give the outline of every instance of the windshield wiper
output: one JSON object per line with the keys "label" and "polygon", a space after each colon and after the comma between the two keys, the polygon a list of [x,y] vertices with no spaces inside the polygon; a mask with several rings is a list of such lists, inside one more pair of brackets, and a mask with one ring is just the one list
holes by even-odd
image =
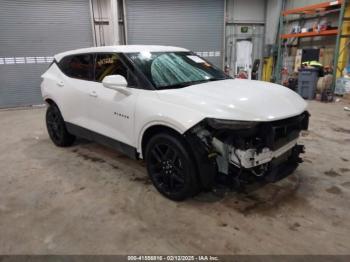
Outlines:
{"label": "windshield wiper", "polygon": [[188,82],[191,85],[197,84],[204,83],[208,82],[213,81],[225,80],[225,78],[209,78],[211,79],[206,79],[194,81]]}
{"label": "windshield wiper", "polygon": [[156,88],[160,90],[163,89],[173,89],[185,87],[191,85],[191,83],[189,82],[183,82],[185,83],[181,83],[172,85],[160,86]]}

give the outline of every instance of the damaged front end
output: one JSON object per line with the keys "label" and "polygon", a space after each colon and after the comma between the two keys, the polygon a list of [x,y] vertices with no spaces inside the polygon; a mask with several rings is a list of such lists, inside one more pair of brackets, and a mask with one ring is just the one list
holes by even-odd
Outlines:
{"label": "damaged front end", "polygon": [[201,183],[204,188],[209,188],[213,185],[215,180],[219,175],[223,175],[231,179],[239,184],[243,181],[247,182],[255,180],[262,180],[268,182],[275,182],[291,174],[302,161],[299,155],[304,152],[304,146],[297,144],[297,140],[301,131],[308,129],[309,118],[310,114],[306,111],[299,115],[282,120],[267,122],[235,121],[206,118],[186,132],[185,136],[192,148],[199,171]]}

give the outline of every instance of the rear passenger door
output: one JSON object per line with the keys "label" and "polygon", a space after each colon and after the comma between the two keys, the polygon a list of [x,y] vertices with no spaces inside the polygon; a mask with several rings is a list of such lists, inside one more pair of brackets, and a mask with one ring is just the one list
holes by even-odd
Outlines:
{"label": "rear passenger door", "polygon": [[[90,87],[90,92],[94,96],[90,96],[88,104],[90,110],[91,126],[91,130],[108,137],[133,146],[134,111],[137,97],[139,93],[139,89],[135,88],[138,85],[136,79],[132,71],[124,62],[122,55],[115,53],[97,53],[95,57],[95,81],[94,85]],[[121,75],[125,77],[128,83],[130,94],[127,95],[117,91],[104,87],[102,83],[103,78],[109,75]]]}
{"label": "rear passenger door", "polygon": [[59,108],[66,122],[83,127],[89,127],[88,107],[87,104],[90,93],[90,89],[93,83],[93,54],[79,54],[65,57],[59,62],[59,67],[61,71],[61,75],[57,84],[57,88],[59,90]]}

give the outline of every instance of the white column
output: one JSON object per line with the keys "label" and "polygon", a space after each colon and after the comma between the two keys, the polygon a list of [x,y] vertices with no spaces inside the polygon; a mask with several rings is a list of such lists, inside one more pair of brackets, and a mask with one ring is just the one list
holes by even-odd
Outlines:
{"label": "white column", "polygon": [[118,9],[118,5],[117,0],[110,0],[110,4],[111,8],[110,12],[111,18],[110,23],[111,21],[112,33],[113,36],[112,41],[113,45],[120,45],[119,28],[119,24]]}

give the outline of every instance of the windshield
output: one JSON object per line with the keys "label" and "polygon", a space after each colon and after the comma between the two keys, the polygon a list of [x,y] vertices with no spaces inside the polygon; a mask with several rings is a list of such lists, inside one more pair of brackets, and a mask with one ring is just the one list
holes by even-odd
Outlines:
{"label": "windshield", "polygon": [[191,85],[205,82],[222,80],[230,78],[222,71],[207,61],[191,52],[150,52],[133,53],[128,53],[126,54],[142,72],[153,85],[158,90],[162,89],[179,88]]}

